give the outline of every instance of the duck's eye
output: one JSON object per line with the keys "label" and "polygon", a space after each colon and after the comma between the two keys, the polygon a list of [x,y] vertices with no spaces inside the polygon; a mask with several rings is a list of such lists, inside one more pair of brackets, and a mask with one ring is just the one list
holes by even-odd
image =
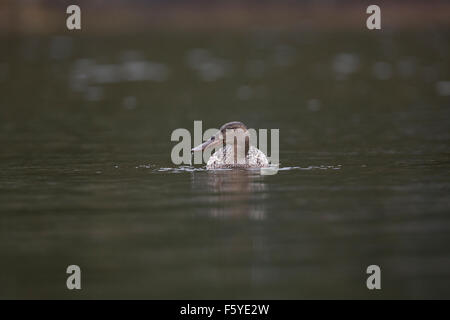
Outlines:
{"label": "duck's eye", "polygon": [[215,140],[215,136],[212,136],[211,139],[213,142]]}

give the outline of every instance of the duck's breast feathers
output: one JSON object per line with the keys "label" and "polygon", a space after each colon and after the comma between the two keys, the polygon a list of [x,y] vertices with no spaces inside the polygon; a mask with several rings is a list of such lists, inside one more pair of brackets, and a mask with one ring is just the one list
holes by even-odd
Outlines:
{"label": "duck's breast feathers", "polygon": [[266,167],[269,166],[269,162],[265,154],[254,146],[250,146],[248,154],[246,158],[245,164],[234,164],[233,158],[233,147],[226,145],[225,149],[221,148],[212,155],[209,159],[207,163],[207,169],[239,167],[256,168]]}

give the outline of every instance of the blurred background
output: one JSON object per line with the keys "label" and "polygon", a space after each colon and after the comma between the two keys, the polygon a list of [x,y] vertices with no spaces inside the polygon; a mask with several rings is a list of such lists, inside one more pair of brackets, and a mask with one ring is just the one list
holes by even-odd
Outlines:
{"label": "blurred background", "polygon": [[[447,1],[380,1],[382,30],[366,29],[368,1],[173,1],[147,0],[73,1],[3,0],[0,4],[0,272],[0,298],[72,298],[227,299],[374,298],[450,298],[450,201],[449,194],[450,144],[450,70],[449,66],[450,6]],[[280,160],[282,169],[275,177],[242,171],[208,172],[202,167],[172,165],[170,133],[177,128],[193,129],[193,120],[203,120],[203,129],[220,127],[224,122],[240,120],[252,128],[280,128]],[[382,269],[382,291],[366,290],[366,268],[375,263]],[[82,291],[66,289],[66,268],[73,263],[82,269]],[[81,30],[66,30],[66,7],[77,3],[81,9]]]}

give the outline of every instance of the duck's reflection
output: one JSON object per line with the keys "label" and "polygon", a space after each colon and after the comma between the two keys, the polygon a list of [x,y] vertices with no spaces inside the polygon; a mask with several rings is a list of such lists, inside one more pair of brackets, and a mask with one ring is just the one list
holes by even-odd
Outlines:
{"label": "duck's reflection", "polygon": [[232,170],[225,170],[209,171],[202,174],[196,174],[192,176],[192,189],[201,197],[205,197],[202,202],[207,204],[207,211],[210,216],[221,218],[241,218],[245,217],[256,220],[262,220],[266,218],[265,200],[267,187],[264,181],[264,177],[260,176],[258,171],[234,169]]}
{"label": "duck's reflection", "polygon": [[232,169],[228,170],[209,171],[193,174],[191,182],[192,189],[196,195],[195,200],[198,204],[196,213],[206,215],[214,220],[223,220],[219,227],[213,223],[209,225],[217,230],[217,235],[210,244],[208,255],[213,261],[217,262],[216,269],[223,276],[229,276],[230,281],[234,281],[236,286],[244,290],[252,291],[256,288],[275,280],[271,269],[263,266],[267,265],[271,255],[267,244],[272,233],[267,232],[269,215],[268,208],[269,187],[266,181],[267,177],[259,175],[259,170]]}

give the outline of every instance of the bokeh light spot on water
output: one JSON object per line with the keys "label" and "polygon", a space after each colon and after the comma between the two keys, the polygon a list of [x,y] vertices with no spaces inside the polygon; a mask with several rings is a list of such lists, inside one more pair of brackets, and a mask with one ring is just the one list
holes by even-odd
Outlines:
{"label": "bokeh light spot on water", "polygon": [[349,75],[356,72],[358,70],[360,63],[360,59],[356,54],[352,53],[339,53],[334,57],[333,64],[333,69],[337,76],[338,80],[345,79]]}
{"label": "bokeh light spot on water", "polygon": [[230,61],[212,56],[212,55],[208,50],[204,49],[196,48],[188,51],[186,55],[186,60],[189,67],[197,73],[201,80],[208,82],[212,82],[220,79],[230,74],[232,70],[232,65]]}
{"label": "bokeh light spot on water", "polygon": [[450,96],[450,81],[440,81],[436,83],[436,90],[438,94],[438,95],[443,96]]}
{"label": "bokeh light spot on water", "polygon": [[98,63],[93,59],[87,58],[77,59],[74,63],[69,78],[69,88],[75,92],[85,92],[86,99],[92,101],[98,101],[97,97],[101,97],[100,95],[92,93],[92,87],[97,86],[95,90],[100,91],[100,85],[116,84],[126,82],[135,82],[146,81],[163,82],[167,80],[169,76],[169,69],[165,64],[144,60],[131,60],[133,55],[129,53],[123,61],[124,62],[113,64],[102,64]]}
{"label": "bokeh light spot on water", "polygon": [[320,111],[321,107],[321,104],[319,100],[317,99],[311,99],[307,101],[307,107],[310,111],[315,112]]}

